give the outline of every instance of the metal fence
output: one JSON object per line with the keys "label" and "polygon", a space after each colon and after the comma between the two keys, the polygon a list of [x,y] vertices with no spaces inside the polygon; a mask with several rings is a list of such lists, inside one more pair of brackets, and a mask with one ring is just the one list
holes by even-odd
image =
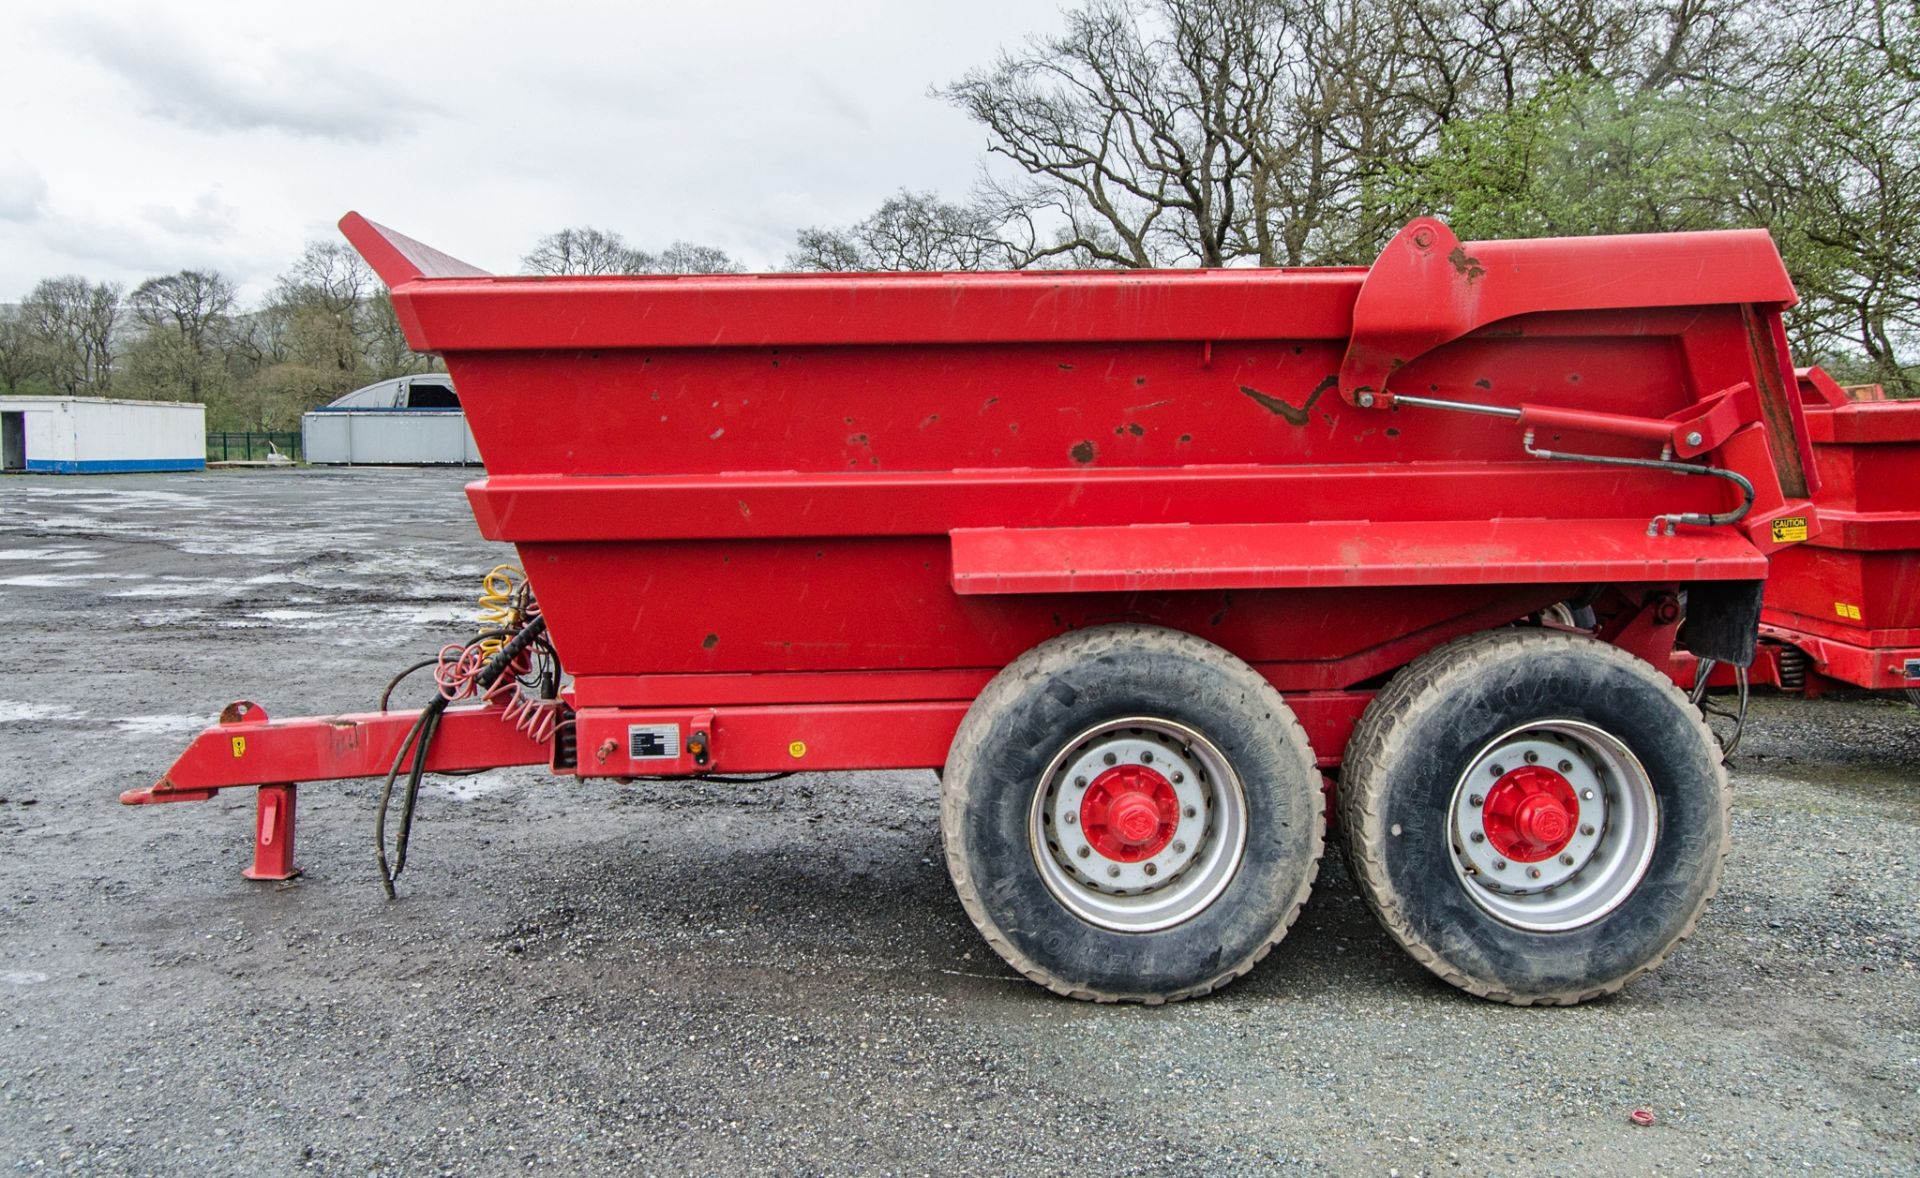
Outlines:
{"label": "metal fence", "polygon": [[282,432],[210,432],[206,436],[207,462],[252,461],[264,461],[276,452],[290,460],[301,461],[301,435],[298,431]]}

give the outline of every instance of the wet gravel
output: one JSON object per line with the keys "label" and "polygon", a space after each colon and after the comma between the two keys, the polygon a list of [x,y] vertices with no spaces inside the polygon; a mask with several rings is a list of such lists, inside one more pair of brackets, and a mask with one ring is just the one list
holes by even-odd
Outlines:
{"label": "wet gravel", "polygon": [[1701,1169],[1913,1174],[1920,1155],[1920,711],[1896,699],[1760,700],[1736,772],[1735,853],[1701,932],[1662,970],[1612,999],[1569,1010],[1517,1010],[1468,999],[1430,978],[1374,928],[1333,855],[1297,929],[1254,974],[1213,998],[1160,1009],[1090,1007],[1058,999],[1012,976],[979,940],[951,894],[937,850],[935,780],[927,773],[805,775],[765,786],[582,783],[523,769],[431,784],[398,903],[383,901],[371,860],[372,783],[309,786],[302,798],[297,882],[246,883],[250,798],[141,809],[115,805],[119,790],[148,783],[223,702],[246,696],[283,715],[368,707],[389,673],[460,633],[478,574],[510,553],[478,539],[453,472],[363,470],[0,481],[0,593],[10,657],[0,680],[0,1164],[23,1172],[488,1174],[532,1169],[666,1173],[1678,1173]]}

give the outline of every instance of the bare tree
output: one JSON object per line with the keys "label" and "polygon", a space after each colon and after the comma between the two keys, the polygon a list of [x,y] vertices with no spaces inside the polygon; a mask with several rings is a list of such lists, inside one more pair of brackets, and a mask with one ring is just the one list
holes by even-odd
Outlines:
{"label": "bare tree", "polygon": [[22,384],[38,370],[38,359],[35,354],[31,336],[23,322],[18,307],[0,307],[0,387],[9,393],[16,393]]}
{"label": "bare tree", "polygon": [[41,280],[20,306],[20,316],[38,359],[38,366],[56,389],[69,395],[108,395],[112,387],[116,321],[118,317],[121,289],[117,284],[94,284],[79,275]]}
{"label": "bare tree", "polygon": [[542,237],[521,261],[526,272],[532,274],[567,275],[637,274],[652,272],[656,260],[644,252],[628,247],[620,234],[589,227],[564,229]]}
{"label": "bare tree", "polygon": [[204,400],[212,383],[224,380],[225,372],[219,350],[228,334],[236,295],[231,281],[210,271],[185,270],[141,283],[128,298],[129,310],[144,332],[129,353],[129,362],[147,394],[166,399]]}
{"label": "bare tree", "polygon": [[1063,256],[1131,268],[1179,261],[1214,267],[1232,260],[1229,245],[1246,176],[1249,133],[1266,119],[1270,80],[1278,71],[1265,5],[1257,0],[1165,0],[1146,16],[1121,0],[1091,0],[1087,7],[1068,13],[1063,35],[1030,41],[1022,52],[1003,53],[991,67],[971,72],[940,93],[989,130],[990,152],[1012,165],[1011,176],[989,172],[982,196],[1015,237],[1019,263]]}
{"label": "bare tree", "polygon": [[978,204],[959,205],[942,201],[932,192],[913,193],[904,189],[886,200],[871,216],[845,229],[801,229],[796,249],[786,261],[790,269],[818,271],[971,271],[1008,266],[1014,260],[1009,244],[999,237],[996,217]]}
{"label": "bare tree", "polygon": [[640,254],[645,260],[643,269],[637,272],[667,274],[728,274],[744,272],[744,267],[719,248],[676,240],[658,255]]}

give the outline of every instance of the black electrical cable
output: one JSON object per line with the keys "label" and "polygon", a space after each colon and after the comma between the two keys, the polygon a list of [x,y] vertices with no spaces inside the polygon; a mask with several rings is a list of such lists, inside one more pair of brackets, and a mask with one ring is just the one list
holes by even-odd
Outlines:
{"label": "black electrical cable", "polygon": [[389,710],[389,703],[393,692],[403,680],[420,670],[437,665],[439,661],[436,657],[422,660],[406,668],[390,679],[380,696],[377,710],[384,713]]}
{"label": "black electrical cable", "polygon": [[1720,742],[1723,763],[1735,753],[1742,739],[1748,712],[1750,693],[1749,673],[1746,667],[1735,665],[1733,670],[1737,688],[1737,710],[1728,710],[1713,702],[1707,695],[1709,679],[1719,660],[1711,658],[1700,658],[1696,666],[1696,681],[1690,697],[1691,701],[1704,716],[1714,716],[1734,721],[1732,736],[1721,742],[1718,731],[1714,731],[1715,740]]}
{"label": "black electrical cable", "polygon": [[[419,789],[425,773],[431,745],[444,711],[452,701],[444,694],[436,694],[419,716],[400,745],[384,783],[376,814],[376,849],[384,890],[389,900],[396,897],[395,884],[405,865]],[[543,617],[535,617],[488,659],[475,679],[476,693],[482,697],[523,652],[543,634],[547,625]],[[393,792],[402,766],[412,755],[391,864],[387,854],[386,824]]]}

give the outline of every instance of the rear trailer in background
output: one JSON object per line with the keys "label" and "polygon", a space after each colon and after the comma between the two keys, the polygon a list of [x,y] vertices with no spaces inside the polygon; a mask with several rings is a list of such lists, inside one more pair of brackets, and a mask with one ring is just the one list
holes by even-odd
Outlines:
{"label": "rear trailer in background", "polygon": [[[1799,383],[1818,478],[1816,505],[1823,527],[1806,542],[1774,553],[1760,621],[1761,640],[1750,675],[1751,682],[1815,697],[1836,687],[1903,691],[1920,705],[1920,401],[1890,401],[1878,385],[1843,387],[1818,368],[1800,371]],[[1675,678],[1691,687],[1698,669],[1683,651],[1675,660]],[[1734,683],[1735,675],[1722,667],[1710,675],[1715,687]],[[1795,532],[1793,520],[1782,520],[1780,527]]]}
{"label": "rear trailer in background", "polygon": [[[1251,969],[1284,935],[1317,875],[1332,781],[1353,875],[1386,929],[1424,965],[1469,992],[1505,1001],[1568,1003],[1612,991],[1656,964],[1692,929],[1716,885],[1727,840],[1727,784],[1712,733],[1664,673],[1681,632],[1699,657],[1750,662],[1769,555],[1821,528],[1808,497],[1817,479],[1779,315],[1795,295],[1764,232],[1462,243],[1436,220],[1413,221],[1368,269],[498,279],[351,214],[342,229],[387,282],[410,343],[446,358],[488,472],[467,491],[484,536],[516,545],[526,575],[498,574],[480,633],[426,661],[442,688],[428,711],[281,720],[237,702],[132,804],[203,798],[224,787],[261,787],[254,875],[291,874],[296,781],[384,775],[400,835],[381,865],[391,887],[420,775],[519,763],[610,779],[896,768],[939,769],[946,862],[967,912],[996,952],[1031,979],[1073,997],[1154,1002],[1206,993]],[[1593,635],[1545,621],[1566,600],[1594,611]]]}

